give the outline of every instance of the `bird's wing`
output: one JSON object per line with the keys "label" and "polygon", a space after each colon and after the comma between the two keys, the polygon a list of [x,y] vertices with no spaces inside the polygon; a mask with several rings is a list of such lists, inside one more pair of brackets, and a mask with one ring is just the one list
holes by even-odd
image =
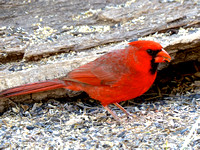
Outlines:
{"label": "bird's wing", "polygon": [[67,77],[63,78],[64,80],[68,80],[85,84],[98,86],[103,85],[112,85],[112,86],[119,81],[124,74],[128,74],[126,73],[130,70],[129,69],[125,64],[124,66],[124,59],[126,59],[122,56],[122,50],[117,50],[119,51],[112,52],[102,56],[95,60],[80,67],[76,69],[75,69],[68,74]]}

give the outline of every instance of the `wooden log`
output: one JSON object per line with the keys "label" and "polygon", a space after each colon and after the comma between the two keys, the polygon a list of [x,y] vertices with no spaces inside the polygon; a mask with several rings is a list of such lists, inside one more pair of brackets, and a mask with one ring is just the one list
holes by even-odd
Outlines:
{"label": "wooden log", "polygon": [[[175,65],[183,62],[196,61],[200,62],[200,52],[199,48],[200,44],[200,30],[199,32],[200,19],[199,15],[200,11],[200,6],[196,3],[192,1],[187,1],[183,3],[176,2],[172,3],[156,1],[119,1],[92,1],[88,0],[83,2],[74,0],[60,1],[40,1],[22,2],[17,0],[12,2],[5,1],[0,4],[0,59],[0,91],[16,86],[29,83],[62,77],[66,75],[71,70],[79,66],[95,59],[103,54],[115,49],[124,48],[129,40],[141,38],[153,40],[160,42],[172,57],[171,65]],[[0,113],[14,103],[23,102],[36,102],[44,99],[53,98],[66,97],[67,90],[58,90],[23,96],[14,97],[10,99],[5,98],[0,100]],[[167,65],[162,65],[158,68],[161,70],[169,66]],[[85,5],[87,3],[91,5]]]}

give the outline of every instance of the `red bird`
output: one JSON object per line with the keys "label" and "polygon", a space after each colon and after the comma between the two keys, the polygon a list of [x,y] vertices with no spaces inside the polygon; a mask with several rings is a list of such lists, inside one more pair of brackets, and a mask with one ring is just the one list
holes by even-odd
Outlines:
{"label": "red bird", "polygon": [[162,47],[159,43],[152,41],[133,41],[135,42],[130,42],[128,47],[110,52],[100,57],[95,60],[77,68],[67,74],[67,76],[60,79],[49,80],[42,82],[33,83],[20,86],[5,90],[0,93],[0,97],[8,97],[26,94],[61,88],[64,88],[76,91],[85,91],[92,98],[100,101],[103,106],[107,111],[111,113],[114,118],[119,121],[119,119],[113,111],[109,109],[108,105],[113,104],[115,105],[128,115],[129,114],[123,107],[118,104],[119,102],[124,101],[140,96],[150,88],[156,78],[157,72],[158,63],[165,62],[170,62],[171,58],[169,55]]}

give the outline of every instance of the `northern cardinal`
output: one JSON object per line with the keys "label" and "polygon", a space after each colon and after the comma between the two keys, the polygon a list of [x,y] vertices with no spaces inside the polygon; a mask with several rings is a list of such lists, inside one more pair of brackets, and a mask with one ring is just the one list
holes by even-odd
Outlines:
{"label": "northern cardinal", "polygon": [[49,80],[42,82],[38,82],[24,85],[5,90],[0,93],[0,97],[8,97],[38,92],[60,88],[64,88],[76,91],[85,91],[92,98],[100,101],[104,108],[119,122],[119,119],[115,113],[107,106],[112,103],[122,110],[125,114],[130,115],[123,107],[118,104],[119,102],[128,100],[137,97],[141,95],[148,90],[153,83],[156,77],[158,64],[162,62],[170,62],[171,58],[169,55],[162,47],[159,43],[152,41],[133,41],[135,42],[130,42],[128,47],[110,52],[100,57],[95,60],[77,68],[70,72],[64,77],[59,79]]}

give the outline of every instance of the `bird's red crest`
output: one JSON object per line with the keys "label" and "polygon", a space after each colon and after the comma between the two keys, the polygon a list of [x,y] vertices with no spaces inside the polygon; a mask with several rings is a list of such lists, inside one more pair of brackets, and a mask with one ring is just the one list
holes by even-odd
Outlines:
{"label": "bird's red crest", "polygon": [[159,43],[152,41],[132,41],[134,42],[130,42],[129,45],[134,46],[141,49],[145,50],[149,49],[154,50],[158,50],[162,49],[162,47]]}

